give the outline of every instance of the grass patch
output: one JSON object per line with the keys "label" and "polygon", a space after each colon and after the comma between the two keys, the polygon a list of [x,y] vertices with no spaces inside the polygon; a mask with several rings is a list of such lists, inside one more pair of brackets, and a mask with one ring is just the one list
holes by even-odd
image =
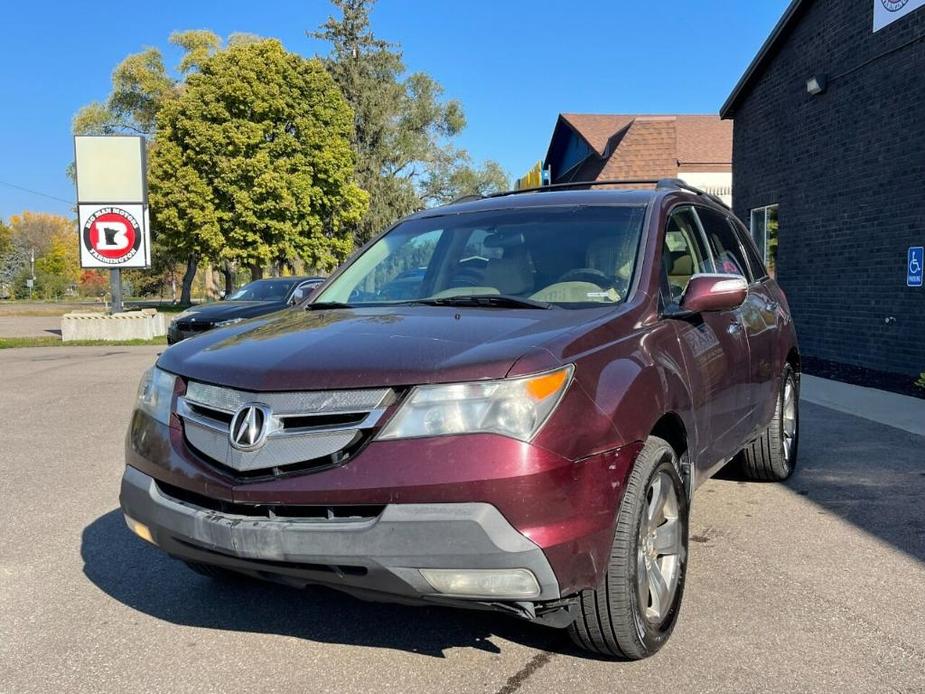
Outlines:
{"label": "grass patch", "polygon": [[63,342],[60,337],[52,336],[43,336],[39,337],[0,337],[0,349],[32,347],[106,346],[134,346],[167,345],[166,335],[149,340],[142,339],[117,341],[87,340]]}

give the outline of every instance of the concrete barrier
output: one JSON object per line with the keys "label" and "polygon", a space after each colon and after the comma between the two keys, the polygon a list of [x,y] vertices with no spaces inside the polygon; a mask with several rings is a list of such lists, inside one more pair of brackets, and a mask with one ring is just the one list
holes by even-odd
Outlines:
{"label": "concrete barrier", "polygon": [[107,314],[75,312],[63,315],[61,320],[62,342],[92,340],[106,341],[149,340],[166,334],[166,316],[153,309],[140,310],[111,315]]}

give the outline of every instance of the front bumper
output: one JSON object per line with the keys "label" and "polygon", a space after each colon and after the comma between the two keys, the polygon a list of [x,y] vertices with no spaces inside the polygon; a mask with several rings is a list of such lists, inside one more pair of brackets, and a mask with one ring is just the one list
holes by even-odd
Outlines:
{"label": "front bumper", "polygon": [[[510,525],[495,507],[486,503],[428,503],[388,504],[376,518],[353,521],[337,521],[284,518],[258,518],[221,513],[169,497],[151,476],[127,466],[122,481],[120,500],[124,514],[150,528],[154,543],[171,555],[293,585],[324,584],[364,597],[411,602],[440,602],[458,604],[462,599],[437,594],[417,569],[424,568],[457,569],[528,569],[536,577],[541,593],[530,601],[549,602],[561,597],[556,577],[542,550]],[[473,596],[465,602],[492,602],[500,599],[492,596]]]}

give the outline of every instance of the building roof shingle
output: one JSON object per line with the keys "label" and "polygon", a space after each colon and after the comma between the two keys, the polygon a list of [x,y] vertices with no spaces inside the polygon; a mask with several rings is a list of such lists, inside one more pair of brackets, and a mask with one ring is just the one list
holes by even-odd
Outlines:
{"label": "building roof shingle", "polygon": [[[559,124],[564,124],[585,141],[593,152],[567,177],[572,180],[654,178],[676,176],[680,171],[692,169],[730,171],[732,159],[732,123],[710,115],[674,115],[584,114],[562,113]],[[558,125],[546,157],[548,165],[555,148],[561,147],[560,129]],[[553,177],[557,178],[567,172],[553,171]]]}

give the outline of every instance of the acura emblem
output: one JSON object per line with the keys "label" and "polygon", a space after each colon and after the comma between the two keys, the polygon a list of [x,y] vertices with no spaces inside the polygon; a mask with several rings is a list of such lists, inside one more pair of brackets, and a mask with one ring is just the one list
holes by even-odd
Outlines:
{"label": "acura emblem", "polygon": [[232,447],[244,451],[252,451],[261,447],[265,440],[271,420],[271,411],[269,407],[260,403],[247,403],[238,409],[232,418],[229,429],[229,437]]}

